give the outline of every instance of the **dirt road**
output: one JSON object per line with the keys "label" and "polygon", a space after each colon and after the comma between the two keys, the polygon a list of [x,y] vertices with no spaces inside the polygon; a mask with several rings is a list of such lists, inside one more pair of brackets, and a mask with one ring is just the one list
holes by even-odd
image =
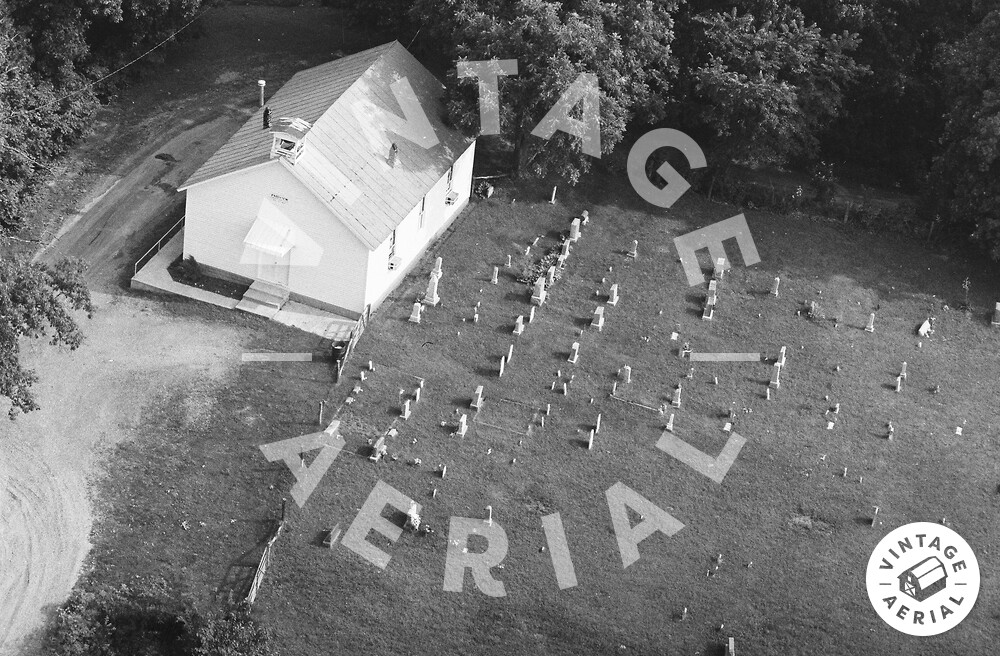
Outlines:
{"label": "dirt road", "polygon": [[155,303],[141,299],[97,294],[98,309],[92,320],[82,319],[88,338],[77,351],[60,350],[40,341],[26,343],[25,362],[41,375],[36,390],[42,409],[0,425],[0,537],[0,655],[37,653],[39,642],[38,630],[47,614],[67,597],[89,547],[92,512],[88,499],[88,478],[97,474],[100,455],[117,442],[139,435],[141,410],[177,384],[196,382],[210,387],[220,381],[239,359],[242,337],[237,330],[224,325],[171,318]]}

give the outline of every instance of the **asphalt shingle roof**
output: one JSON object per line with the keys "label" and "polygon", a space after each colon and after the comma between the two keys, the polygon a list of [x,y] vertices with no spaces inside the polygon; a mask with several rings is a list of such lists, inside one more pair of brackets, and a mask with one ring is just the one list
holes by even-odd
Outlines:
{"label": "asphalt shingle roof", "polygon": [[[311,124],[294,164],[282,158],[281,163],[302,181],[371,250],[381,244],[473,141],[443,124],[442,84],[401,45],[395,41],[296,73],[267,103],[274,124],[278,117],[300,118]],[[272,133],[263,128],[262,107],[182,186],[181,190],[271,160]],[[391,129],[391,114],[403,119],[404,113],[390,86],[395,80],[407,80],[439,143],[426,148]],[[391,143],[398,146],[398,159],[393,167],[387,162]]]}

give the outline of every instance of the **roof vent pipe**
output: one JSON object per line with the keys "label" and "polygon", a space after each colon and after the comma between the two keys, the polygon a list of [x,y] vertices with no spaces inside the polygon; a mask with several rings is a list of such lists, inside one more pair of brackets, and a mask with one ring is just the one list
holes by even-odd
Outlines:
{"label": "roof vent pipe", "polygon": [[260,106],[263,107],[264,105],[264,89],[266,84],[266,80],[261,79],[257,81],[260,91]]}
{"label": "roof vent pipe", "polygon": [[398,147],[396,143],[392,143],[389,152],[387,161],[390,166],[394,167],[398,159]]}

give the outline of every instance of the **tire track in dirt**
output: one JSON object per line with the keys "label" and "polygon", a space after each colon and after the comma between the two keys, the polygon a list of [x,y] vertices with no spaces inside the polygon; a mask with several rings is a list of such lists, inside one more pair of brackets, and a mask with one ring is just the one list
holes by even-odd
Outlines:
{"label": "tire track in dirt", "polygon": [[238,362],[243,334],[233,327],[193,319],[172,317],[155,309],[156,305],[141,299],[96,294],[97,309],[92,320],[78,319],[87,339],[77,351],[49,346],[45,340],[23,342],[23,360],[41,377],[34,389],[42,409],[22,416],[12,423],[0,418],[0,606],[0,655],[38,653],[45,617],[69,596],[88,551],[93,514],[100,515],[100,508],[92,510],[88,494],[88,480],[103,474],[95,466],[102,452],[125,438],[141,439],[142,409],[180,384],[196,390],[197,395],[207,395]]}

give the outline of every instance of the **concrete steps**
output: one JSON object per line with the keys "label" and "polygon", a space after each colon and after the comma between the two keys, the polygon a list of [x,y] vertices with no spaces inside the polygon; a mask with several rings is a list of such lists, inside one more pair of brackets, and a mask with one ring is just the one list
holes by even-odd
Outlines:
{"label": "concrete steps", "polygon": [[271,318],[276,314],[287,301],[289,296],[289,290],[281,285],[257,279],[251,286],[244,295],[242,300],[237,304],[236,309]]}

